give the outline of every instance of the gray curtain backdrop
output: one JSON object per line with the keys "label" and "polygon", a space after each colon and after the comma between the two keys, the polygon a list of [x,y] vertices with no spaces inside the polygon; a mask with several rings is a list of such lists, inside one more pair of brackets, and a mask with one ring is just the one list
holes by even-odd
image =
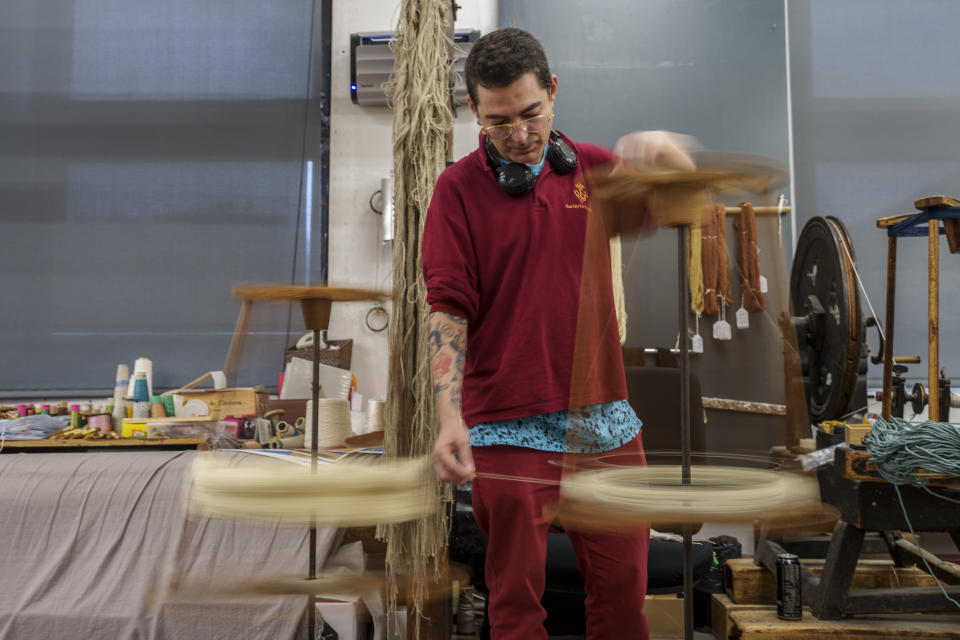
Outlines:
{"label": "gray curtain backdrop", "polygon": [[[960,198],[960,59],[953,27],[960,22],[960,3],[949,0],[789,0],[796,185],[801,224],[812,215],[835,216],[844,221],[855,247],[860,276],[882,323],[884,318],[887,238],[875,225],[876,218],[910,212],[915,199],[940,193]],[[895,355],[920,355],[924,363],[910,366],[909,385],[927,379],[927,241],[925,237],[898,240]],[[940,241],[940,363],[956,381],[960,373],[960,298],[958,294],[960,255],[950,255],[945,240]],[[869,385],[880,386],[882,365],[870,365]],[[876,333],[871,329],[870,344],[877,350]]]}
{"label": "gray curtain backdrop", "polygon": [[[303,156],[306,127],[319,102],[309,81],[313,1],[188,0],[15,0],[0,5],[0,138],[0,391],[110,389],[117,363],[152,357],[155,387],[177,387],[207,370],[222,368],[239,306],[229,298],[233,282],[303,280],[321,271],[318,185],[306,169],[313,147]],[[248,345],[241,382],[272,383],[281,365],[287,312],[263,314]],[[314,253],[304,254],[308,224],[314,240]],[[293,331],[302,329],[295,314]]]}

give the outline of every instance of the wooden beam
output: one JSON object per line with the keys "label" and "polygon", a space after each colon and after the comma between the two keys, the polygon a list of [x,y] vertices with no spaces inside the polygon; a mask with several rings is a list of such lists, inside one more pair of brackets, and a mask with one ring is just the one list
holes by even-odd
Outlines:
{"label": "wooden beam", "polygon": [[[792,206],[786,206],[780,207],[773,205],[753,206],[755,215],[781,215],[789,213],[792,211]],[[739,215],[741,211],[739,207],[730,206],[726,206],[726,215]]]}
{"label": "wooden beam", "polygon": [[960,566],[942,560],[933,554],[923,549],[916,544],[903,538],[899,538],[894,543],[898,551],[917,563],[920,568],[924,560],[929,564],[934,576],[944,583],[952,585],[960,585]]}
{"label": "wooden beam", "polygon": [[[924,210],[936,207],[943,206],[955,207],[960,206],[960,200],[943,195],[937,195],[915,200],[914,205],[919,209]],[[951,253],[960,253],[960,219],[943,219],[944,227],[948,242],[948,246]]]}
{"label": "wooden beam", "polygon": [[781,416],[786,415],[786,405],[724,398],[708,397],[702,397],[702,405],[704,409],[722,410],[734,412]]}
{"label": "wooden beam", "polygon": [[876,223],[878,228],[887,228],[912,216],[916,215],[917,211],[908,213],[885,217],[879,218]]}
{"label": "wooden beam", "polygon": [[934,422],[939,422],[939,331],[938,327],[939,321],[939,220],[931,219],[928,226],[929,253],[928,258],[928,369],[928,419]]}
{"label": "wooden beam", "polygon": [[925,197],[914,201],[914,206],[921,210],[926,210],[932,208],[944,206],[955,207],[960,205],[960,201],[951,197],[943,195],[935,195],[933,196]]}
{"label": "wooden beam", "polygon": [[729,617],[734,626],[733,637],[743,640],[878,640],[896,638],[915,640],[956,640],[959,618],[954,616],[898,615],[895,619],[890,617],[842,620],[818,620],[805,611],[802,620],[778,620],[775,607],[761,608],[749,608],[731,611]]}
{"label": "wooden beam", "polygon": [[[767,605],[776,603],[776,580],[774,574],[764,566],[758,566],[749,558],[727,560],[724,566],[724,576],[725,592],[730,601],[735,604],[756,604]],[[927,587],[936,585],[934,579],[923,570],[917,567],[896,567],[891,559],[873,560],[859,560],[850,588],[857,589],[907,587]],[[824,559],[801,559],[802,565],[818,576],[823,573]],[[953,571],[960,570],[956,565],[945,563]]]}
{"label": "wooden beam", "polygon": [[737,611],[764,609],[771,610],[771,604],[737,604],[724,594],[712,594],[711,611],[711,626],[714,637],[718,640],[732,640],[735,636],[735,625],[730,618],[730,614]]}
{"label": "wooden beam", "polygon": [[[845,615],[869,614],[874,613],[945,612],[956,611],[956,605],[945,598],[940,586],[903,589],[898,587],[881,589],[853,590],[848,593],[843,613]],[[943,588],[952,599],[960,598],[960,586],[944,586]],[[960,624],[954,628],[960,630]]]}
{"label": "wooden beam", "polygon": [[892,400],[892,371],[894,358],[893,354],[894,344],[896,278],[897,258],[897,236],[889,236],[888,241],[885,316],[885,326],[882,383],[882,405],[881,416],[887,421],[891,420]]}

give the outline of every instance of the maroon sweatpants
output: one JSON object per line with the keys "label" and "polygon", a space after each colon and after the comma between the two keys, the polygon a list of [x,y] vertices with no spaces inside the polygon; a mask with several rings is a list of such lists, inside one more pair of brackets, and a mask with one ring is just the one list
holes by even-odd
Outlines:
{"label": "maroon sweatpants", "polygon": [[[543,626],[547,614],[540,603],[544,591],[547,534],[551,524],[543,519],[543,506],[558,503],[562,454],[508,446],[474,447],[473,456],[477,472],[548,480],[549,484],[477,477],[473,482],[473,504],[476,521],[489,537],[486,559],[486,582],[490,592],[488,607],[492,640],[546,640],[547,634]],[[649,529],[635,536],[627,537],[566,531],[577,554],[579,568],[585,579],[587,640],[648,640],[649,633],[643,605],[647,582],[647,556],[649,545]],[[633,457],[632,464],[646,464],[639,434],[635,440],[608,454],[616,454],[620,464]],[[584,454],[581,459],[598,457]]]}

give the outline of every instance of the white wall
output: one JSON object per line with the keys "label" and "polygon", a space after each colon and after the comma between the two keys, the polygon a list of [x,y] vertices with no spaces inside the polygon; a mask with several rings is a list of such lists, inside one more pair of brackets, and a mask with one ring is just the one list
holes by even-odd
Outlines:
{"label": "white wall", "polygon": [[[380,181],[393,170],[392,135],[393,112],[385,107],[360,107],[351,102],[349,89],[350,33],[395,29],[400,3],[396,0],[365,0],[361,2],[338,0],[334,2],[332,32],[333,42],[331,124],[329,276],[330,285],[391,288],[392,246],[380,243],[380,216],[372,212],[368,203],[372,194],[380,188]],[[373,305],[366,303],[337,303],[333,309],[329,332],[330,339],[354,339],[353,370],[358,380],[359,392],[367,399],[385,397],[388,354],[387,332],[375,333],[364,325],[365,316]],[[457,14],[456,29],[475,28],[485,33],[497,27],[497,0],[477,0],[463,5]],[[454,159],[471,152],[476,143],[477,125],[466,107],[459,111],[454,133]]]}

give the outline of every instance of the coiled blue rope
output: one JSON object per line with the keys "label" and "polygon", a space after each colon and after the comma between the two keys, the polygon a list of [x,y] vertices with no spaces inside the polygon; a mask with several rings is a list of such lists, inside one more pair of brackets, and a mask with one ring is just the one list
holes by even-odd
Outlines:
{"label": "coiled blue rope", "polygon": [[[899,418],[893,418],[889,421],[880,418],[872,426],[868,435],[863,441],[882,478],[896,485],[908,484],[926,488],[929,476],[960,476],[960,425],[927,421],[920,423],[912,423]],[[917,470],[922,468],[925,472],[917,474]]]}

